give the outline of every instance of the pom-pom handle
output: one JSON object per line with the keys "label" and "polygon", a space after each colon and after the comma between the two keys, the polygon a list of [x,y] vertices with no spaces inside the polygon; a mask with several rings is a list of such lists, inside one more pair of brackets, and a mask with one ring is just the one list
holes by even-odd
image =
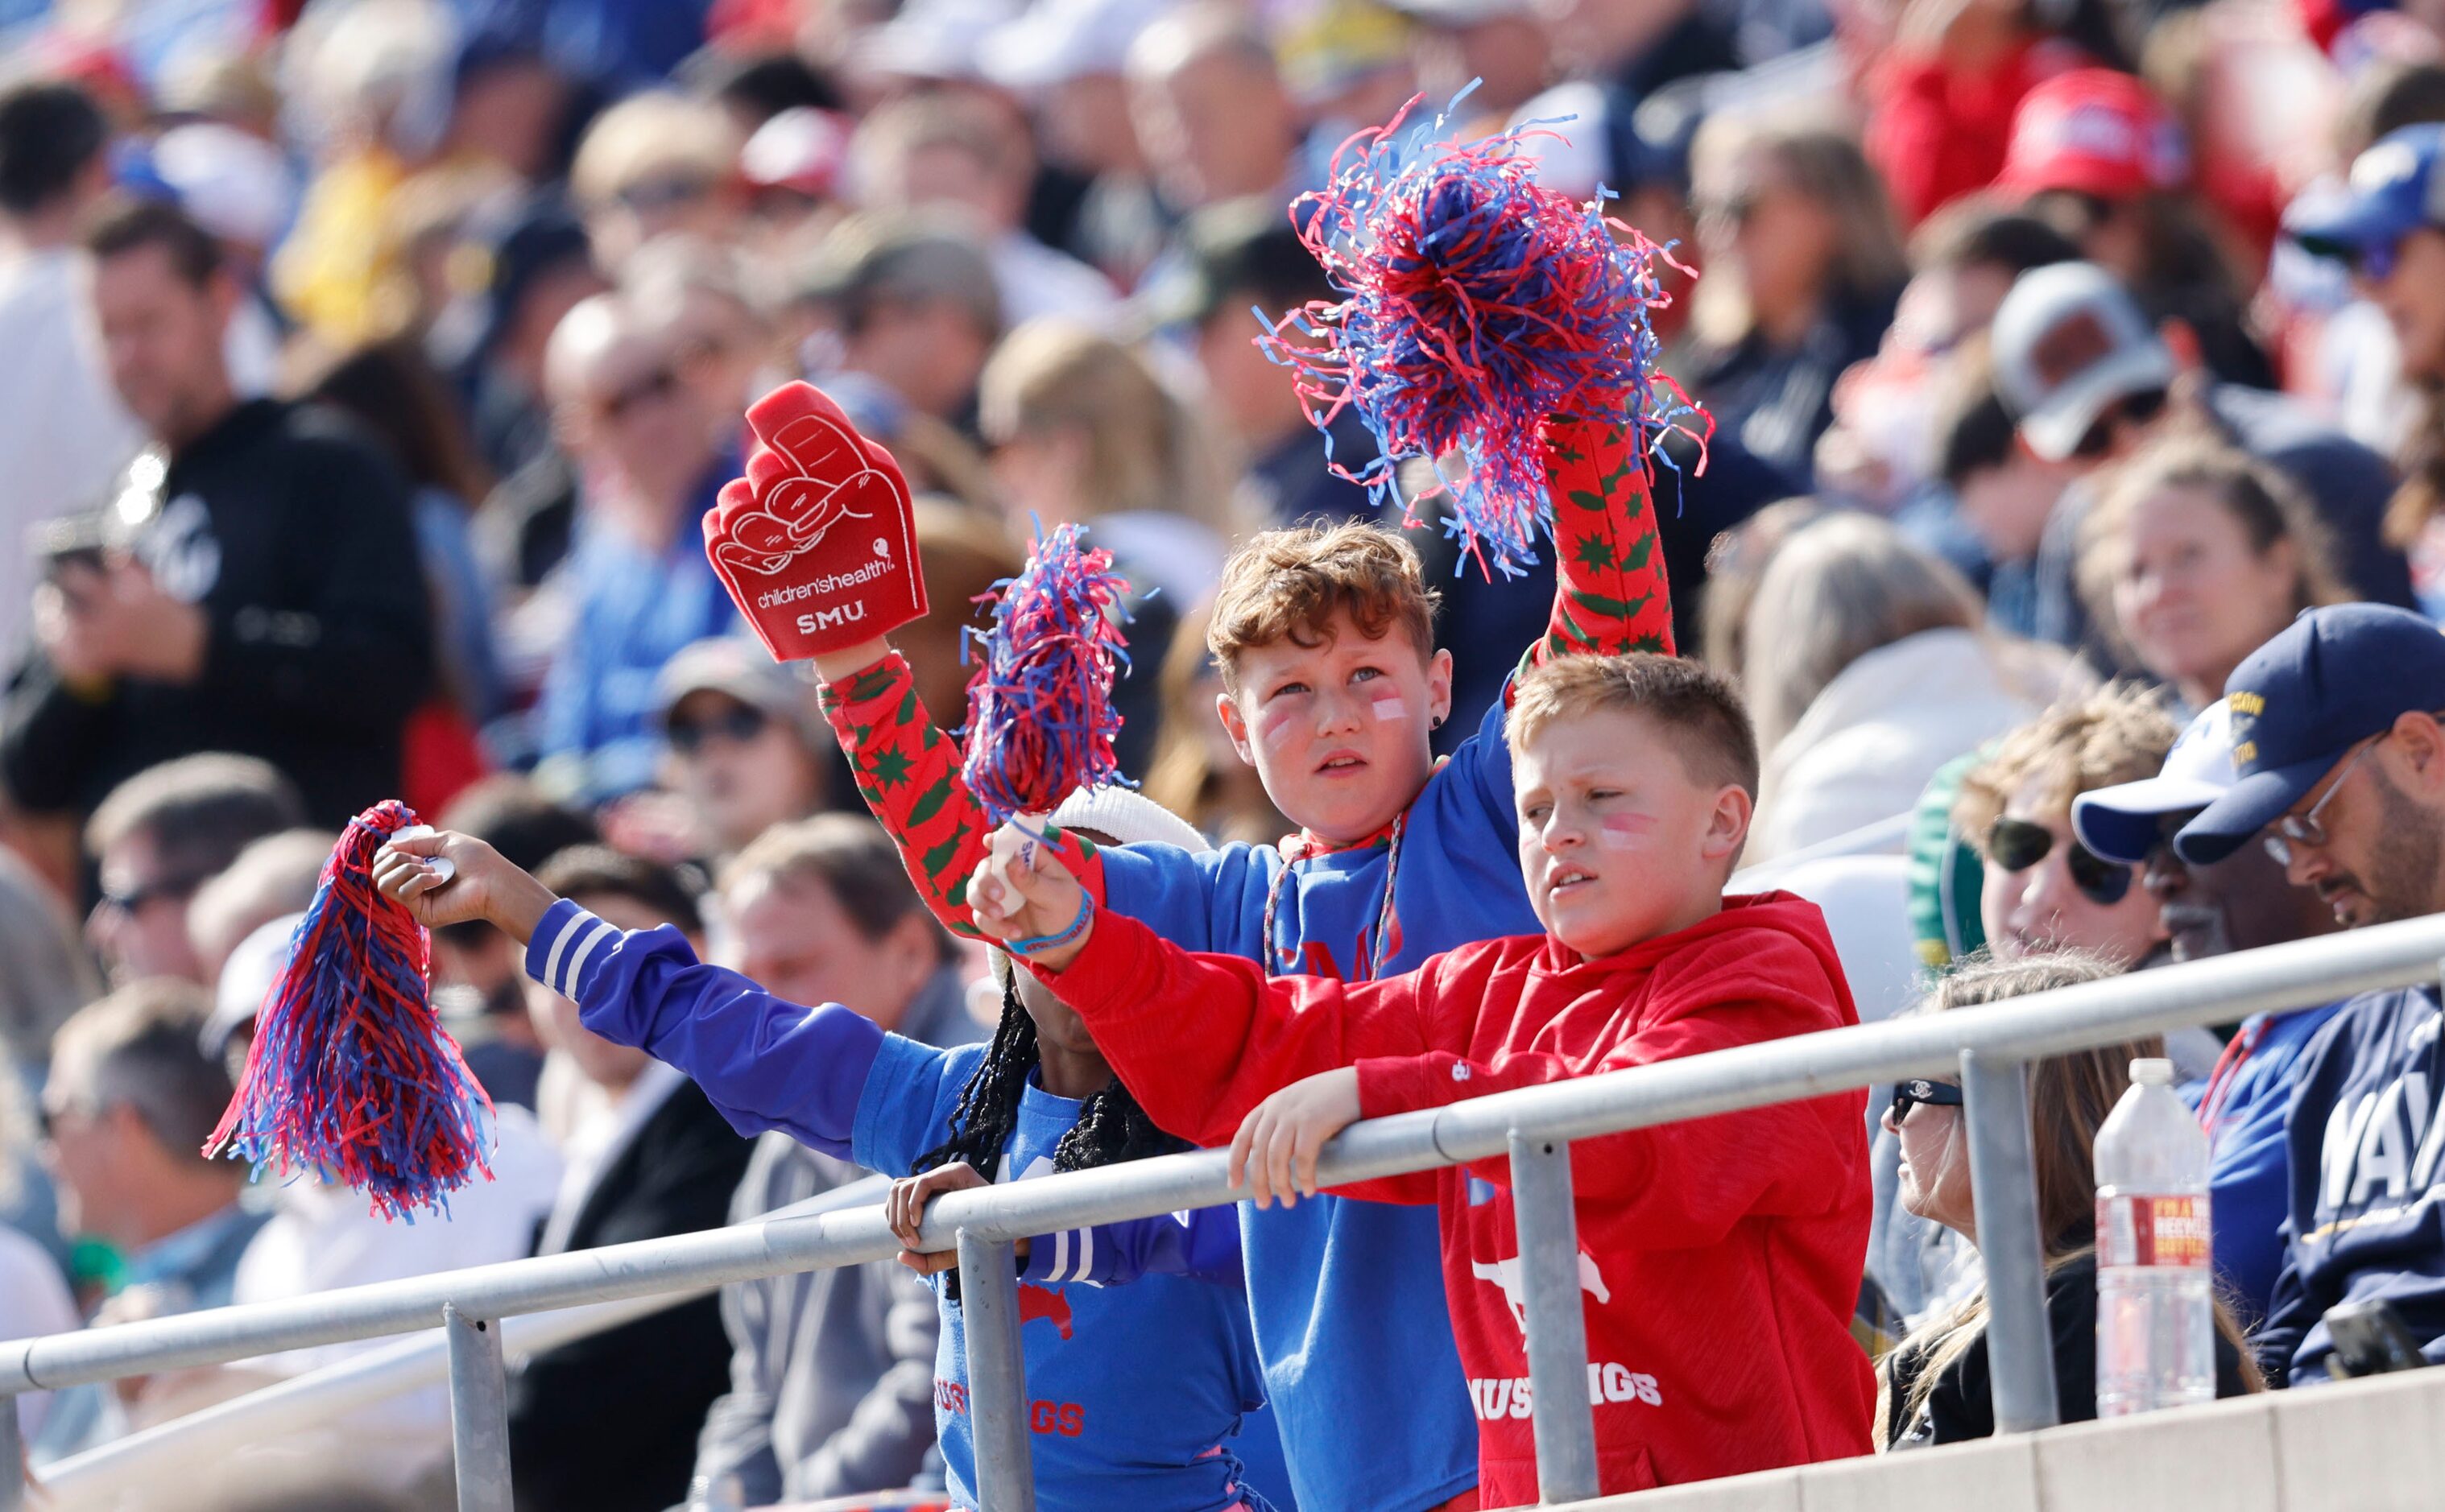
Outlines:
{"label": "pom-pom handle", "polygon": [[1048,812],[1078,788],[1122,781],[1112,745],[1123,720],[1111,702],[1112,684],[1129,657],[1120,625],[1128,582],[1112,569],[1110,551],[1086,548],[1084,526],[1070,523],[1038,534],[1024,569],[978,600],[995,607],[991,632],[970,632],[980,663],[969,684],[964,778],[992,824],[999,826],[1017,814]]}
{"label": "pom-pom handle", "polygon": [[418,1208],[446,1214],[448,1194],[489,1171],[493,1106],[432,1009],[428,985],[429,936],[410,914],[375,889],[370,874],[374,854],[389,837],[417,824],[415,812],[394,799],[370,808],[351,822],[323,870],[314,898],[293,937],[289,966],[261,1007],[237,1092],[204,1151],[248,1159],[257,1169],[342,1181],[367,1195],[376,1213],[411,1220]]}

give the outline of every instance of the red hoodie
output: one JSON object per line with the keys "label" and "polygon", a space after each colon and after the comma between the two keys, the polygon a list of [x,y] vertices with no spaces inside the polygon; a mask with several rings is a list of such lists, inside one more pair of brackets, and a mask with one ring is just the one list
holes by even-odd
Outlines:
{"label": "red hoodie", "polygon": [[[1787,893],[1726,899],[1723,911],[1694,926],[1591,962],[1546,936],[1492,939],[1438,955],[1403,976],[1369,982],[1266,975],[1245,959],[1185,952],[1121,913],[1105,913],[1074,963],[1044,979],[1084,1017],[1100,1049],[1160,1126],[1204,1146],[1227,1144],[1247,1112],[1271,1092],[1311,1074],[1355,1064],[1367,1118],[1857,1022],[1856,1011],[1819,908]],[[1849,1333],[1871,1221],[1863,1094],[1855,1092],[1578,1141],[1572,1149],[1600,1487],[1610,1494],[1868,1452],[1876,1387],[1868,1361]],[[1440,1205],[1446,1295],[1478,1411],[1484,1505],[1533,1504],[1536,1484],[1520,1279],[1505,1159],[1347,1187],[1347,1196]]]}

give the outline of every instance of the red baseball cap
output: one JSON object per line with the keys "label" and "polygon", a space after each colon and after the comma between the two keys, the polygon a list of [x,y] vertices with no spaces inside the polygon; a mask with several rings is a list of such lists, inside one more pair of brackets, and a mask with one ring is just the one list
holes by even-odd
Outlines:
{"label": "red baseball cap", "polygon": [[2163,103],[2138,78],[2113,70],[2090,67],[2061,74],[2037,85],[2024,98],[2013,119],[2006,165],[1994,187],[2016,198],[2054,190],[2080,192],[2113,201],[2149,191],[2179,189],[2190,180],[2191,161],[2185,132]]}

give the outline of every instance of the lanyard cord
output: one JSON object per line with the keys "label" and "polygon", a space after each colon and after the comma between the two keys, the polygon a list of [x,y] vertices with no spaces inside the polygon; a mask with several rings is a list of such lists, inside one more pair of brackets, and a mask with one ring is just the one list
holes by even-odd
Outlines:
{"label": "lanyard cord", "polygon": [[2200,1105],[2199,1118],[2208,1134],[2212,1147],[2223,1105],[2241,1069],[2254,1052],[2268,1026],[2268,1019],[2247,1026],[2225,1046],[2212,1073]]}
{"label": "lanyard cord", "polygon": [[[1393,900],[1409,812],[1404,810],[1390,831],[1386,880],[1374,927],[1372,947],[1367,960],[1354,963],[1361,968],[1357,980],[1372,980],[1379,974],[1390,948],[1388,938],[1393,916]],[[1268,977],[1278,975],[1275,947],[1278,908],[1282,890],[1296,859],[1307,859],[1304,850],[1298,857],[1286,860],[1270,880],[1262,918],[1264,968]]]}

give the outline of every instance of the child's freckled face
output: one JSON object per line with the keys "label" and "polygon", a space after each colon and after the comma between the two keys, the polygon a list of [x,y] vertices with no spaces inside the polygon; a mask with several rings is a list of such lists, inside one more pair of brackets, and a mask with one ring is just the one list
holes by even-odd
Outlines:
{"label": "child's freckled face", "polygon": [[1726,789],[1694,781],[1664,732],[1637,714],[1607,711],[1557,718],[1514,756],[1514,775],[1520,820],[1520,855],[1533,907],[1549,933],[1587,957],[1609,955],[1696,922],[1719,905],[1722,878],[1746,814],[1743,805],[1728,833],[1721,812]]}
{"label": "child's freckled face", "polygon": [[1305,647],[1288,639],[1241,651],[1235,666],[1238,693],[1220,700],[1220,713],[1241,757],[1256,767],[1271,800],[1293,821],[1329,841],[1357,841],[1384,828],[1414,798],[1433,768],[1428,734],[1450,705],[1449,654],[1422,655],[1397,627],[1375,639],[1365,636],[1345,613],[1335,615],[1320,644]]}

